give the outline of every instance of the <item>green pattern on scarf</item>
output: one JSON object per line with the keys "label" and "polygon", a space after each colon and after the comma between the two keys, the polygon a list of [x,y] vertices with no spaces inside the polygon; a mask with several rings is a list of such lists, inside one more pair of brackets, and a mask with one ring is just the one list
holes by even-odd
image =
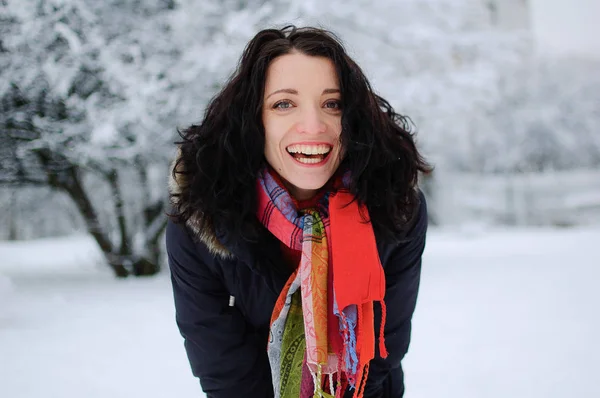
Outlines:
{"label": "green pattern on scarf", "polygon": [[281,398],[298,398],[300,395],[300,389],[302,378],[303,364],[305,349],[305,340],[300,288],[291,296],[291,303],[284,330],[282,340],[281,363],[281,376],[280,393]]}

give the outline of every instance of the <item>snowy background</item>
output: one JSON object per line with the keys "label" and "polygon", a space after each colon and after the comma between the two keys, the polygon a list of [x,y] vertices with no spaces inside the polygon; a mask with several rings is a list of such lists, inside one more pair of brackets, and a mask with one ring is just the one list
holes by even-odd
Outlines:
{"label": "snowy background", "polygon": [[[580,227],[566,230],[527,228],[494,229],[485,231],[434,229],[429,235],[425,256],[419,301],[413,324],[412,344],[404,363],[408,398],[456,397],[461,398],[594,398],[600,396],[597,378],[600,368],[599,263],[600,227]],[[190,398],[203,396],[189,369],[183,346],[174,322],[174,313],[168,275],[162,274],[153,278],[116,280],[103,263],[102,257],[92,240],[86,237],[72,237],[24,243],[0,243],[0,396],[10,398]]]}
{"label": "snowy background", "polygon": [[288,23],[320,25],[336,32],[371,80],[375,89],[415,122],[419,146],[437,169],[422,185],[428,197],[432,225],[424,260],[422,287],[414,322],[413,343],[405,362],[408,398],[457,397],[600,397],[600,386],[591,380],[600,370],[600,315],[600,249],[600,67],[599,28],[592,17],[600,12],[597,0],[332,0],[327,2],[279,0],[0,0],[0,397],[18,398],[125,397],[198,397],[199,387],[190,372],[175,324],[163,244],[167,165],[173,155],[177,129],[200,119],[206,103],[231,72],[245,43],[260,28]]}

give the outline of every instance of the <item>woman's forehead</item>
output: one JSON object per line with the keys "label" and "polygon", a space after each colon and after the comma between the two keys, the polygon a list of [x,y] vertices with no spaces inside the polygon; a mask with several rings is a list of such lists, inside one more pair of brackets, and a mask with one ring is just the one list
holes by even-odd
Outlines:
{"label": "woman's forehead", "polygon": [[329,58],[324,57],[310,56],[299,53],[293,53],[280,56],[272,61],[267,71],[265,93],[267,95],[276,90],[289,89],[295,89],[300,95],[303,87],[306,90],[315,89],[324,90],[339,89],[337,74],[335,66]]}

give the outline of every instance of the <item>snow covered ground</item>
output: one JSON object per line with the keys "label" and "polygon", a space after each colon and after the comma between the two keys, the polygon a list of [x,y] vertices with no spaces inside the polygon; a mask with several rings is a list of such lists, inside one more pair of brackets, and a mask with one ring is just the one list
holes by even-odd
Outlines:
{"label": "snow covered ground", "polygon": [[[407,398],[457,397],[462,398],[591,398],[600,396],[600,385],[595,379],[600,370],[600,227],[574,229],[462,230],[435,230],[430,233],[425,258],[420,298],[414,321],[413,342],[405,362]],[[171,292],[167,275],[145,280],[115,280],[101,264],[100,257],[92,242],[85,237],[22,243],[0,243],[0,398],[190,398],[202,395],[188,368],[181,340],[175,326]]]}

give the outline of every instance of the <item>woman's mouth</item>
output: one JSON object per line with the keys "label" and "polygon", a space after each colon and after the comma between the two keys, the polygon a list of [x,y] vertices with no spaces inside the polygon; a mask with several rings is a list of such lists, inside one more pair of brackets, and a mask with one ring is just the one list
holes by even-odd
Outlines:
{"label": "woman's mouth", "polygon": [[328,144],[293,144],[286,148],[287,152],[297,161],[303,164],[310,165],[317,165],[325,162],[329,156],[332,150],[332,146]]}

